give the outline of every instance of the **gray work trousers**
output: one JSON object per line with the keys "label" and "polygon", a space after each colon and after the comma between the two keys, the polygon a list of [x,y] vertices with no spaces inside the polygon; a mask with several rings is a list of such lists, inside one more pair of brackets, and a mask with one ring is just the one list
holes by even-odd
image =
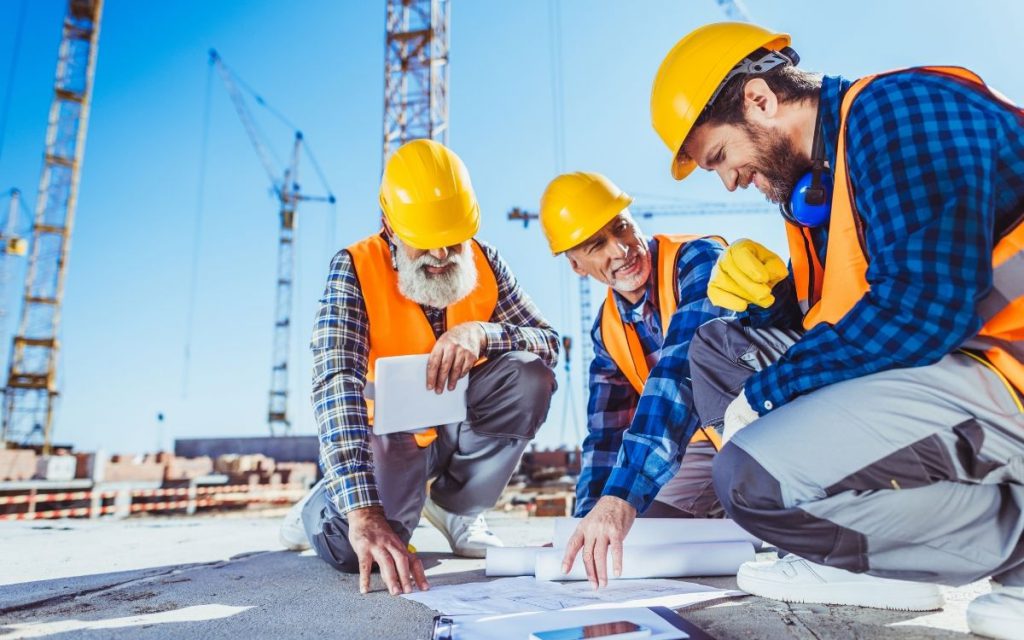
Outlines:
{"label": "gray work trousers", "polygon": [[[519,462],[523,452],[545,418],[555,386],[554,373],[537,355],[516,350],[493,358],[471,370],[467,394],[467,421],[438,427],[438,438],[427,448],[419,448],[410,432],[370,437],[376,484],[387,520],[398,536],[408,544],[425,502],[427,481],[434,478],[430,489],[431,499],[445,510],[462,515],[475,515],[493,507]],[[358,573],[358,560],[348,540],[349,523],[330,498],[322,481],[315,486],[302,514],[304,526],[312,547],[319,557],[336,569],[350,573]]]}
{"label": "gray work trousers", "polygon": [[678,473],[662,487],[649,507],[638,517],[649,518],[711,518],[722,517],[724,512],[714,491],[712,479],[712,463],[717,452],[710,442],[703,441],[687,445]]}
{"label": "gray work trousers", "polygon": [[[1004,584],[1024,587],[1024,420],[1019,397],[991,368],[959,350],[928,366],[890,370],[830,385],[795,399],[741,429],[716,457],[713,470],[715,488],[727,513],[745,529],[782,549],[821,564],[883,577],[957,585],[992,576]],[[715,320],[698,329],[690,351],[696,405],[705,421],[719,420],[749,374],[777,358],[787,339],[795,339],[800,334],[746,328],[737,321]]]}

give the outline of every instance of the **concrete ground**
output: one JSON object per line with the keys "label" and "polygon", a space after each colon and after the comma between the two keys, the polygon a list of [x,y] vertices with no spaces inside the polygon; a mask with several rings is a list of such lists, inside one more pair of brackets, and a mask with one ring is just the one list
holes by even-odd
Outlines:
{"label": "concrete ground", "polygon": [[[277,518],[224,517],[150,518],[94,522],[75,520],[48,522],[0,523],[0,638],[178,638],[428,638],[434,612],[421,605],[380,591],[360,596],[356,577],[337,573],[312,555],[282,551],[277,542]],[[911,613],[816,605],[791,605],[754,597],[698,605],[680,612],[720,640],[739,638],[847,639],[852,638],[970,638],[963,618],[967,601],[988,588],[980,583],[946,591],[947,605],[943,612]],[[485,580],[482,561],[451,557],[441,535],[424,522],[412,539],[424,559],[432,585]],[[541,544],[551,536],[551,521],[494,514],[489,519],[494,530],[510,545]],[[717,587],[736,587],[734,578],[694,580]]]}

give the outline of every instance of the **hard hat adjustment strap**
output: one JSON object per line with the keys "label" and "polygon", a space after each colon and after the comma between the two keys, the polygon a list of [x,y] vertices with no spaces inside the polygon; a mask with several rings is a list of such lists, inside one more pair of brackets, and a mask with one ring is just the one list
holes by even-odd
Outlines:
{"label": "hard hat adjustment strap", "polygon": [[[781,66],[791,65],[796,66],[799,62],[799,55],[791,47],[785,47],[779,51],[766,50],[761,48],[754,52],[751,57],[746,57],[733,67],[720,83],[708,101],[705,110],[713,103],[730,80],[739,75],[745,75],[763,73]],[[762,52],[766,53],[757,57]]]}

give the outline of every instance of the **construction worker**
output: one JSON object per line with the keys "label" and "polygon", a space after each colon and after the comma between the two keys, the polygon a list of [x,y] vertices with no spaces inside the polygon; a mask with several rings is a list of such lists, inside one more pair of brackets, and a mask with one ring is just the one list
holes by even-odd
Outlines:
{"label": "construction worker", "polygon": [[695,330],[709,319],[733,315],[709,302],[706,291],[711,271],[726,242],[720,238],[676,235],[645,236],[629,212],[632,199],[602,174],[577,172],[556,176],[542,195],[539,218],[553,255],[565,254],[575,274],[593,278],[609,288],[591,334],[595,353],[590,368],[590,398],[588,408],[588,434],[583,442],[582,471],[577,484],[576,516],[583,518],[567,546],[562,568],[568,573],[580,549],[587,576],[595,587],[607,585],[609,552],[615,574],[621,574],[623,540],[637,517],[717,517],[723,513],[712,488],[711,463],[720,441],[717,431],[700,429],[692,403],[687,352]]}
{"label": "construction worker", "polygon": [[[384,229],[340,251],[333,260],[313,332],[314,371],[312,401],[320,431],[322,479],[305,502],[295,506],[280,531],[283,545],[297,550],[312,545],[318,556],[339,571],[360,574],[360,591],[367,593],[374,563],[391,595],[428,587],[421,562],[408,544],[422,513],[447,539],[455,555],[483,558],[487,548],[503,545],[489,529],[481,513],[493,507],[547,413],[555,383],[553,370],[558,358],[558,337],[525,293],[495,249],[474,238],[480,226],[479,206],[466,167],[454,152],[432,140],[415,140],[400,147],[387,161],[379,190]],[[373,434],[364,393],[378,357],[429,353],[425,386],[440,393],[468,375],[468,418],[464,422],[433,427],[422,433]]]}
{"label": "construction worker", "polygon": [[679,41],[660,65],[651,92],[652,125],[673,154],[671,173],[679,181],[698,167],[717,173],[729,191],[753,185],[783,208],[790,249],[790,268],[767,249],[751,241],[735,243],[719,260],[708,290],[712,301],[744,313],[734,322],[713,321],[699,330],[691,349],[694,376],[709,382],[695,396],[704,422],[723,421],[728,440],[713,469],[716,490],[727,513],[754,534],[792,554],[772,565],[744,565],[737,581],[748,592],[783,599],[925,610],[942,604],[931,582],[957,585],[992,576],[992,593],[978,597],[968,608],[968,624],[973,632],[997,638],[1024,638],[1024,297],[1024,114],[962,67],[921,67],[850,80],[801,71],[789,36],[749,24],[725,23],[701,27]]}

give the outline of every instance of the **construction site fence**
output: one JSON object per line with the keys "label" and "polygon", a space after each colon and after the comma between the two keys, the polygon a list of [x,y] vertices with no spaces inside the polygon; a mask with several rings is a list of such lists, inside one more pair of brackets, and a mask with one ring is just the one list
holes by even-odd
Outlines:
{"label": "construction site fence", "polygon": [[[94,518],[104,515],[126,517],[134,513],[183,511],[193,515],[199,508],[237,507],[252,504],[289,504],[301,498],[309,488],[304,484],[294,484],[270,486],[245,484],[224,486],[193,486],[180,488],[128,489],[38,493],[33,491],[23,495],[0,496],[0,507],[15,505],[28,505],[24,512],[0,514],[0,521],[88,517]],[[90,505],[69,507],[60,503],[88,501]],[[53,507],[40,510],[40,504]]]}

